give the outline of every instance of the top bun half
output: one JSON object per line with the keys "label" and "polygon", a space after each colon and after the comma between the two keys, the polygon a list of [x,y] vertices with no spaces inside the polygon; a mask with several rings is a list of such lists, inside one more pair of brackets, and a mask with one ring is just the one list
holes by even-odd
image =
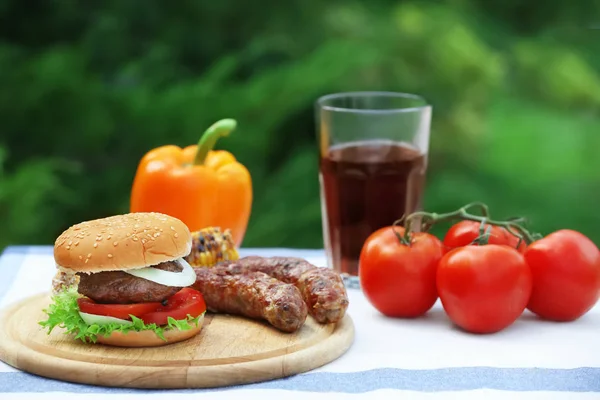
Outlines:
{"label": "top bun half", "polygon": [[92,273],[106,271],[129,270],[155,265],[187,256],[191,252],[192,238],[189,229],[183,222],[176,218],[161,213],[131,213],[83,222],[75,225],[66,230],[56,239],[54,247],[54,257],[58,268],[66,269],[78,272]]}

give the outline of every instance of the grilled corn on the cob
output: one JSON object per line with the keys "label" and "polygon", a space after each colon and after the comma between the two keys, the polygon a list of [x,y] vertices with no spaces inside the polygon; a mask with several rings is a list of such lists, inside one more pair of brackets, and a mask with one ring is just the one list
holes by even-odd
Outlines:
{"label": "grilled corn on the cob", "polygon": [[208,227],[192,233],[192,245],[191,254],[184,258],[192,267],[210,267],[222,261],[237,260],[239,255],[231,234],[230,230],[221,231],[220,227]]}

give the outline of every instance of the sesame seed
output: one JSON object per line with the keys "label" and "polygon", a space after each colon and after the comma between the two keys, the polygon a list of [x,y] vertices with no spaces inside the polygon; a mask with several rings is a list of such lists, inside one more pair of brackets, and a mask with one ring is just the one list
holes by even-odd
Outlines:
{"label": "sesame seed", "polygon": [[76,246],[78,246],[79,242],[80,241],[77,241],[73,244]]}
{"label": "sesame seed", "polygon": [[112,254],[108,254],[108,258],[112,258],[114,256]]}
{"label": "sesame seed", "polygon": [[146,239],[143,239],[141,240],[143,245],[144,244],[146,243]]}
{"label": "sesame seed", "polygon": [[160,236],[160,233],[158,232],[153,235],[155,238]]}
{"label": "sesame seed", "polygon": [[85,262],[87,264],[89,260],[90,259],[86,259]]}
{"label": "sesame seed", "polygon": [[113,241],[113,246],[115,246],[116,247],[118,243],[116,240],[114,243]]}
{"label": "sesame seed", "polygon": [[98,243],[94,243],[94,248],[97,248],[98,247]]}
{"label": "sesame seed", "polygon": [[111,239],[111,235],[108,235],[107,238],[107,240],[110,240]]}
{"label": "sesame seed", "polygon": [[131,238],[134,240],[132,241],[138,241],[138,238],[136,237]]}
{"label": "sesame seed", "polygon": [[84,258],[80,255],[78,258],[79,258],[80,260]]}
{"label": "sesame seed", "polygon": [[87,258],[91,258],[92,254],[90,253],[88,253]]}
{"label": "sesame seed", "polygon": [[175,233],[174,236],[176,239],[178,237],[178,233]]}
{"label": "sesame seed", "polygon": [[172,226],[170,226],[170,229],[174,231],[175,231],[175,228]]}
{"label": "sesame seed", "polygon": [[67,245],[66,247],[67,251],[68,249],[69,251],[71,246]]}
{"label": "sesame seed", "polygon": [[68,245],[71,245],[72,243],[71,239],[68,243]]}

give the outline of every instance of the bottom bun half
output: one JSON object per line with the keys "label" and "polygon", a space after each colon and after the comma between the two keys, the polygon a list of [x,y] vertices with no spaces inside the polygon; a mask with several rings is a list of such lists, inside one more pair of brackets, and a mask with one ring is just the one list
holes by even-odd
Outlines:
{"label": "bottom bun half", "polygon": [[107,345],[122,347],[157,347],[184,341],[191,338],[199,333],[203,327],[204,315],[198,319],[198,325],[193,324],[191,329],[182,331],[177,329],[172,329],[164,331],[164,337],[166,341],[157,336],[153,331],[143,331],[139,332],[131,331],[126,333],[118,332],[113,332],[110,336],[106,337],[99,335],[96,342]]}

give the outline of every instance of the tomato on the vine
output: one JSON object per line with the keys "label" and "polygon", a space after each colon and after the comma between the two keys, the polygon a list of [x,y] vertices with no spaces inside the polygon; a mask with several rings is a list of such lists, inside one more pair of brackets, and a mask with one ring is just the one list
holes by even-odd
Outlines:
{"label": "tomato on the vine", "polygon": [[[481,223],[476,221],[466,220],[462,220],[451,227],[447,232],[443,240],[444,245],[448,251],[452,249],[469,245],[477,238],[481,235]],[[486,224],[484,230],[489,229],[489,236],[487,240],[487,244],[505,245],[517,249],[522,252],[526,249],[526,245],[523,240],[519,245],[519,238],[512,234],[503,227],[494,225]]]}
{"label": "tomato on the vine", "polygon": [[381,313],[390,317],[403,317],[408,318],[422,316],[434,305],[438,297],[436,287],[436,271],[438,262],[443,255],[443,247],[441,241],[434,236],[427,233],[411,233],[411,240],[410,245],[403,244],[396,234],[402,236],[406,233],[404,228],[391,226],[379,229],[370,235],[365,242],[360,255],[359,268],[359,276],[361,288],[369,302]]}
{"label": "tomato on the vine", "polygon": [[533,277],[533,291],[528,305],[528,309],[544,319],[559,321],[571,321],[579,318],[592,308],[600,298],[600,252],[597,246],[586,236],[576,231],[564,229],[555,232],[530,244],[524,256],[532,271]]}
{"label": "tomato on the vine", "polygon": [[532,289],[532,275],[523,255],[515,249],[502,245],[488,244],[486,245],[471,245],[450,250],[439,262],[437,274],[437,288],[441,302],[446,313],[455,324],[465,330],[474,333],[495,333],[513,324],[526,308]]}

